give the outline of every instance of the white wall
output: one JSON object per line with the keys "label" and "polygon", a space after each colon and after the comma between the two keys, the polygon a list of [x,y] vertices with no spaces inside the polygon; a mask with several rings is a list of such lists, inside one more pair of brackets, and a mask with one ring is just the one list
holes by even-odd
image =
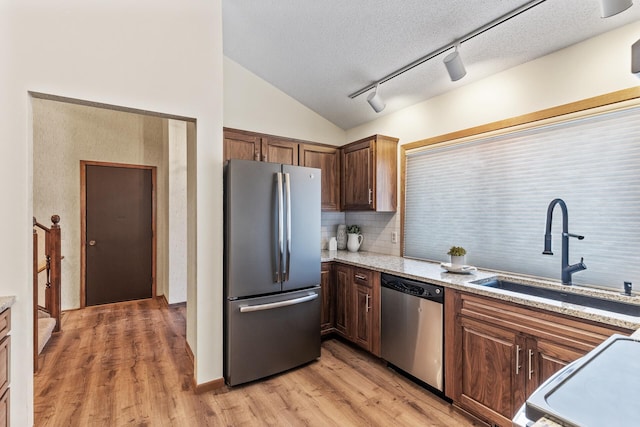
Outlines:
{"label": "white wall", "polygon": [[[459,88],[435,98],[423,102],[357,127],[347,130],[347,141],[354,141],[373,134],[381,134],[398,137],[400,145],[561,105],[639,85],[640,78],[630,73],[631,45],[640,38],[640,21],[602,35]],[[360,223],[363,227],[364,243],[362,249],[395,255],[401,254],[400,244],[391,244],[391,232],[400,233],[399,213],[393,218],[381,217],[377,214],[347,214],[347,223]],[[404,202],[399,199],[399,209]]]}
{"label": "white wall", "polygon": [[631,45],[640,38],[640,21],[618,29],[462,87],[442,95],[357,127],[347,130],[347,140],[352,141],[377,133],[398,137],[403,144],[509,118],[639,85],[640,79],[630,73]]}
{"label": "white wall", "polygon": [[228,58],[224,56],[224,126],[238,129],[247,130],[270,134],[335,145],[343,145],[346,141],[345,131],[330,122],[267,82]]}
{"label": "white wall", "polygon": [[197,301],[188,301],[189,310],[196,310],[195,343],[190,343],[196,357],[196,381],[201,383],[222,377],[222,313],[210,307],[222,307],[222,210],[219,202],[222,198],[222,58],[221,1],[180,1],[158,0],[90,2],[78,0],[60,0],[54,4],[44,0],[23,0],[0,2],[0,94],[0,127],[3,131],[0,161],[0,195],[4,203],[0,213],[0,294],[17,296],[12,310],[11,389],[11,417],[13,425],[27,426],[33,423],[31,242],[32,194],[32,123],[29,91],[33,91],[189,117],[197,119],[197,182],[206,184],[197,187],[197,250],[196,285]]}

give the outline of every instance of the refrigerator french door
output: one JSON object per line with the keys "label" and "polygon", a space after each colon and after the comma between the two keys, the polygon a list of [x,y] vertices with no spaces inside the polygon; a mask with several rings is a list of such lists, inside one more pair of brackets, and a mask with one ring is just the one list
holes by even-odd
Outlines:
{"label": "refrigerator french door", "polygon": [[225,240],[224,262],[225,316],[225,379],[229,385],[236,385],[277,373],[311,361],[320,356],[320,169],[241,160],[230,160],[225,167]]}

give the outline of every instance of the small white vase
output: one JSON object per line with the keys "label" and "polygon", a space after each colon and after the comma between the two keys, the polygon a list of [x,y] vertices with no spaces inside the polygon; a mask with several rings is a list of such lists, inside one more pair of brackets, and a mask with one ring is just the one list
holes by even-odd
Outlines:
{"label": "small white vase", "polygon": [[361,245],[363,240],[363,236],[361,234],[349,233],[348,234],[347,245],[347,249],[351,252],[357,252],[359,249]]}
{"label": "small white vase", "polygon": [[344,224],[339,224],[337,230],[337,249],[339,250],[343,250],[347,248],[347,236],[346,225]]}
{"label": "small white vase", "polygon": [[452,255],[450,256],[451,260],[452,267],[457,267],[459,268],[465,265],[466,265],[465,255],[459,256],[454,256]]}

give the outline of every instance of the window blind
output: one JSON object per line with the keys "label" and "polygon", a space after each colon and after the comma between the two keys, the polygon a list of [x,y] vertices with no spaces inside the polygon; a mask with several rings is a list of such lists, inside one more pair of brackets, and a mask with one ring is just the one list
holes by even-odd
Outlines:
{"label": "window blind", "polygon": [[640,106],[474,140],[453,145],[435,147],[407,153],[404,242],[405,256],[440,261],[448,261],[447,250],[452,246],[463,246],[467,251],[467,263],[480,267],[560,280],[561,259],[562,212],[559,207],[554,210],[552,228],[554,256],[542,255],[544,240],[547,207],[554,198],[561,198],[567,203],[569,232],[586,236],[584,240],[569,238],[569,263],[574,264],[583,257],[588,270],[573,274],[573,283],[622,288],[623,281],[633,281],[640,287]]}

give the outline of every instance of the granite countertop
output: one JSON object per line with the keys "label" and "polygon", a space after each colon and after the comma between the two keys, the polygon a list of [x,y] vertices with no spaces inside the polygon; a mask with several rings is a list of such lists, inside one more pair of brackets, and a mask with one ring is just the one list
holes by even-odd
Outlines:
{"label": "granite countertop", "polygon": [[570,287],[564,286],[557,282],[518,275],[479,269],[471,274],[460,274],[448,273],[441,267],[439,262],[432,262],[381,254],[365,252],[329,251],[323,250],[321,254],[321,262],[337,261],[346,264],[362,267],[464,291],[520,304],[610,325],[635,330],[640,328],[640,317],[625,315],[611,312],[514,292],[469,283],[478,280],[498,277],[512,281],[546,288],[559,289],[565,292],[570,292],[640,305],[640,296],[628,297],[613,291],[604,290],[576,285]]}
{"label": "granite countertop", "polygon": [[15,302],[15,296],[0,296],[0,313],[4,312],[4,311],[12,306]]}

